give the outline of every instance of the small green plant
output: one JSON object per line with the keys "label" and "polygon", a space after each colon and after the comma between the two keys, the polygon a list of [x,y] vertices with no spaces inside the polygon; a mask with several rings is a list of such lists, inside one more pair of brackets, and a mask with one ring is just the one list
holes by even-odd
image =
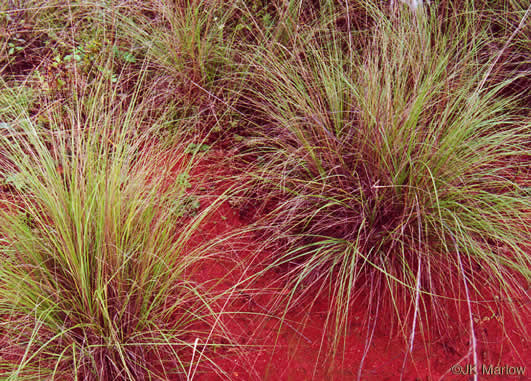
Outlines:
{"label": "small green plant", "polygon": [[10,174],[2,181],[2,185],[7,186],[11,186],[18,191],[22,191],[27,185],[27,182],[24,174],[20,172]]}
{"label": "small green plant", "polygon": [[115,56],[119,58],[125,62],[128,63],[133,64],[131,63],[136,63],[137,61],[136,57],[129,51],[121,49],[114,45],[113,50]]}
{"label": "small green plant", "polygon": [[[175,200],[171,209],[177,217],[188,217],[196,215],[200,206],[200,203],[196,195],[186,194],[186,190],[192,187],[192,185],[190,182],[190,176],[188,172],[184,172],[176,175],[175,178],[175,184],[181,188],[183,196]],[[185,151],[185,153],[197,153],[197,150],[189,151],[188,149],[194,143],[191,143]]]}
{"label": "small green plant", "polygon": [[176,184],[186,189],[191,188],[190,177],[189,173],[185,172],[176,175],[175,180]]}
{"label": "small green plant", "polygon": [[200,203],[197,196],[191,195],[187,195],[182,200],[176,201],[174,205],[173,210],[176,216],[180,217],[187,216],[185,217],[194,216],[197,214],[200,207]]}
{"label": "small green plant", "polygon": [[15,53],[23,51],[25,47],[26,42],[24,39],[15,37],[11,39],[11,41],[7,43],[8,51],[8,55],[14,55]]}
{"label": "small green plant", "polygon": [[199,152],[208,152],[211,147],[209,146],[211,145],[203,144],[190,143],[186,149],[185,152],[188,153],[195,154]]}

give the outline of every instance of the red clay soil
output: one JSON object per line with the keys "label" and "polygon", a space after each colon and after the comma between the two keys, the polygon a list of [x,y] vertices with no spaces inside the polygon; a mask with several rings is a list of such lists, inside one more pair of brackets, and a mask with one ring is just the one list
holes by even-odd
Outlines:
{"label": "red clay soil", "polygon": [[[467,320],[460,320],[456,313],[448,312],[455,323],[446,334],[424,339],[417,334],[412,352],[407,354],[407,345],[401,335],[389,336],[389,325],[394,315],[381,312],[378,325],[366,317],[368,307],[362,303],[355,305],[351,315],[348,334],[334,359],[330,354],[330,330],[326,329],[329,303],[324,295],[318,295],[310,309],[307,305],[297,305],[286,313],[284,323],[279,323],[286,306],[271,307],[280,295],[271,285],[279,285],[280,274],[270,270],[253,283],[255,290],[261,288],[264,292],[240,293],[238,301],[226,308],[243,312],[225,321],[236,341],[243,345],[237,350],[226,350],[210,356],[232,380],[296,380],[403,380],[408,381],[441,380],[471,380],[475,371],[479,380],[528,380],[531,373],[530,365],[531,353],[528,339],[522,335],[516,325],[507,315],[486,313],[475,321],[478,368],[473,369],[473,358],[469,350],[469,335],[463,327]],[[224,279],[217,287],[227,287],[249,276],[260,267],[256,259],[266,259],[268,253],[255,253],[250,248],[260,246],[251,233],[222,242],[220,247],[223,257],[205,261],[194,275],[200,283]],[[246,226],[238,211],[225,201],[206,222],[197,239],[210,240]],[[206,371],[196,373],[194,379],[202,381],[224,380],[228,377]],[[226,153],[211,150],[209,163],[214,163]],[[203,174],[211,172],[208,163],[198,167]],[[195,180],[202,176],[190,176]],[[468,311],[465,303],[462,310]]]}

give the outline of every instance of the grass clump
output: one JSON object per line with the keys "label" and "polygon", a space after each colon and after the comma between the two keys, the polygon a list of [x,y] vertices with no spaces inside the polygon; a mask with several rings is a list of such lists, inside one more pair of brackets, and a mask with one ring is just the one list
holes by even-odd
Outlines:
{"label": "grass clump", "polygon": [[[335,30],[326,43],[300,36],[298,49],[277,47],[275,56],[265,50],[250,56],[255,92],[247,99],[266,122],[248,141],[248,158],[252,158],[252,191],[267,215],[256,226],[270,237],[264,247],[277,249],[271,267],[284,267],[290,305],[297,305],[312,289],[329,294],[332,300],[328,321],[334,332],[332,342],[337,345],[348,329],[348,317],[355,303],[365,301],[367,323],[383,322],[412,345],[415,334],[449,334],[457,315],[459,328],[474,338],[474,318],[490,308],[497,314],[509,314],[525,329],[523,319],[529,311],[526,287],[529,281],[529,185],[524,178],[529,172],[528,154],[529,124],[511,97],[499,97],[500,90],[511,85],[511,78],[486,86],[491,65],[482,62],[480,55],[490,36],[473,10],[460,29],[449,31],[441,27],[435,14],[411,13],[405,9],[399,19],[386,16],[375,7],[368,10],[377,20],[362,51],[344,49],[349,36]],[[396,317],[390,321],[383,317],[390,312]]]}
{"label": "grass clump", "polygon": [[193,165],[195,155],[185,154],[186,145],[174,150],[174,157],[162,157],[150,139],[158,125],[146,130],[137,129],[142,116],[141,106],[133,100],[121,106],[107,81],[101,81],[91,94],[62,105],[59,113],[49,109],[47,130],[39,126],[16,104],[13,90],[4,88],[1,114],[3,121],[0,148],[4,162],[2,174],[5,179],[16,174],[24,183],[4,205],[0,214],[1,249],[0,290],[1,338],[2,342],[0,374],[7,379],[82,379],[117,380],[166,379],[173,377],[193,377],[200,363],[216,372],[221,372],[208,358],[207,346],[224,336],[224,344],[230,342],[214,311],[216,300],[201,285],[190,280],[193,264],[206,255],[197,244],[190,245],[190,239],[211,207],[184,221],[172,211],[178,201],[187,202],[187,189],[169,171],[188,173]]}

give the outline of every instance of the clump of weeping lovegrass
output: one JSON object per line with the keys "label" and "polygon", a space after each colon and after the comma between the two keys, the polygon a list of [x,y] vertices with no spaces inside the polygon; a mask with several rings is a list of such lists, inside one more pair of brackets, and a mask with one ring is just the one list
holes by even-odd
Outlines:
{"label": "clump of weeping lovegrass", "polygon": [[348,315],[358,301],[366,302],[369,346],[373,323],[400,333],[411,350],[415,335],[443,334],[454,325],[455,316],[475,355],[474,320],[486,314],[515,319],[525,329],[522,319],[530,311],[526,289],[530,279],[529,238],[529,184],[524,176],[529,173],[527,144],[531,137],[531,129],[513,99],[499,96],[500,91],[511,84],[510,75],[487,87],[492,61],[484,62],[480,56],[490,37],[478,14],[471,11],[457,29],[441,28],[435,15],[401,13],[397,19],[389,19],[373,7],[375,25],[362,51],[344,49],[350,36],[331,30],[328,44],[301,35],[292,39],[300,44],[289,49],[280,46],[248,55],[253,93],[247,100],[268,123],[248,140],[254,187],[249,191],[268,213],[256,227],[270,237],[263,246],[276,249],[270,268],[284,267],[290,305],[296,305],[311,289],[330,294],[332,302],[328,322],[334,332],[334,349],[348,329]]}
{"label": "clump of weeping lovegrass", "polygon": [[[112,10],[112,17],[100,18],[101,23],[112,23],[112,27],[117,29],[121,37],[150,59],[150,65],[153,77],[153,86],[158,88],[157,98],[173,100],[178,107],[178,111],[191,119],[195,118],[215,122],[218,129],[222,127],[218,118],[222,113],[216,107],[223,97],[224,88],[219,85],[231,65],[229,60],[232,56],[232,47],[235,42],[234,33],[227,33],[225,26],[234,15],[234,4],[217,0],[205,2],[196,0],[181,2],[158,0],[146,2],[132,2],[136,5],[130,9],[117,8]],[[102,10],[107,11],[108,7],[103,5]]]}
{"label": "clump of weeping lovegrass", "polygon": [[192,167],[195,159],[181,149],[175,149],[175,156],[162,158],[149,139],[156,129],[140,130],[142,110],[134,98],[122,104],[109,86],[101,80],[89,94],[60,106],[60,112],[49,111],[47,129],[40,127],[25,113],[16,90],[2,88],[0,149],[3,162],[2,176],[16,192],[0,213],[1,250],[0,281],[1,349],[0,374],[10,379],[85,379],[114,380],[166,379],[175,375],[192,378],[201,363],[221,373],[210,358],[208,347],[224,336],[224,343],[231,342],[215,311],[216,299],[189,278],[193,263],[206,254],[197,244],[190,245],[190,239],[214,204],[195,217],[183,222],[178,208],[186,196],[185,175]]}

